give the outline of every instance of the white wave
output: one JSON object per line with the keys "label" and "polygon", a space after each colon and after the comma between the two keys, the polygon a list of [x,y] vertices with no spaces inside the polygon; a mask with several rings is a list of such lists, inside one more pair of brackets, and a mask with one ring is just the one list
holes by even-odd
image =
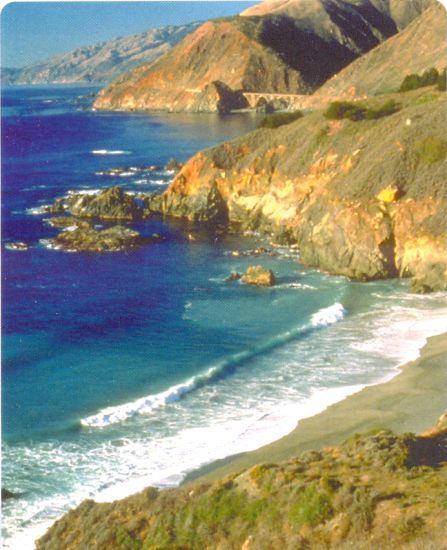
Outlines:
{"label": "white wave", "polygon": [[100,193],[102,189],[81,189],[77,190],[69,190],[67,193],[68,196],[77,195],[95,195]]}
{"label": "white wave", "polygon": [[126,172],[122,172],[118,174],[116,174],[120,177],[129,177],[134,175],[134,171],[130,171],[132,170]]}
{"label": "white wave", "polygon": [[39,206],[26,209],[26,213],[29,215],[38,215],[47,214],[51,206],[47,204],[46,204]]}
{"label": "white wave", "polygon": [[[304,334],[310,328],[302,325],[274,337],[253,348],[237,353],[211,367],[203,373],[190,378],[183,383],[177,384],[160,393],[147,396],[126,404],[108,407],[96,414],[80,420],[83,427],[97,428],[103,428],[129,419],[137,415],[150,414],[155,410],[177,401],[185,395],[214,380],[225,373],[228,368],[233,368],[263,353],[268,352]],[[331,306],[320,310],[311,317],[311,327],[315,328],[328,326],[344,318],[346,311],[341,304],[336,303]]]}
{"label": "white wave", "polygon": [[125,155],[130,154],[130,151],[120,150],[97,149],[96,149],[91,151],[91,154],[100,155]]}
{"label": "white wave", "polygon": [[321,309],[312,315],[311,322],[313,327],[323,327],[328,326],[337,322],[343,319],[346,315],[346,311],[342,304],[336,303],[331,306]]}
{"label": "white wave", "polygon": [[156,409],[178,400],[185,394],[195,389],[200,377],[193,377],[183,383],[172,386],[165,391],[158,394],[151,395],[123,405],[106,408],[97,414],[81,420],[81,425],[88,427],[105,427],[125,420],[139,414],[147,414]]}

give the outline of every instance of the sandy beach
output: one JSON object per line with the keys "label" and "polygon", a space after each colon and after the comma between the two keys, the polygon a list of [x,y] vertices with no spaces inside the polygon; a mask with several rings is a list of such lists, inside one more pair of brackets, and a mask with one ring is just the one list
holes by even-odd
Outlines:
{"label": "sandy beach", "polygon": [[363,390],[329,407],[320,414],[301,420],[295,429],[288,435],[255,451],[234,456],[215,462],[192,473],[186,481],[197,479],[208,480],[217,479],[260,463],[285,461],[303,451],[312,449],[317,450],[340,443],[352,435],[378,428],[390,429],[398,433],[407,432],[422,433],[432,427],[447,407],[447,398],[445,389],[447,385],[447,333],[428,338],[426,345],[422,348],[418,359],[401,367],[401,372],[388,382],[364,388]]}

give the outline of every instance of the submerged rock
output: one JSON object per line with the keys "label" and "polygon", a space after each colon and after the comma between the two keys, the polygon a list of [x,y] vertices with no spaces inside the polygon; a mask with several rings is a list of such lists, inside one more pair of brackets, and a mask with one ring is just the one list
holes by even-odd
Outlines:
{"label": "submerged rock", "polygon": [[275,277],[272,270],[263,268],[262,266],[250,266],[245,273],[241,278],[241,281],[246,284],[260,286],[273,286],[275,283]]}
{"label": "submerged rock", "polygon": [[17,497],[17,494],[16,494],[9,490],[3,487],[2,486],[1,493],[1,500],[4,501],[12,499]]}
{"label": "submerged rock", "polygon": [[118,251],[131,247],[153,241],[160,240],[159,236],[148,238],[143,237],[136,231],[118,225],[113,227],[101,230],[97,230],[92,227],[84,228],[77,228],[71,231],[64,231],[57,236],[54,240],[54,245],[63,249],[73,251],[99,252]]}

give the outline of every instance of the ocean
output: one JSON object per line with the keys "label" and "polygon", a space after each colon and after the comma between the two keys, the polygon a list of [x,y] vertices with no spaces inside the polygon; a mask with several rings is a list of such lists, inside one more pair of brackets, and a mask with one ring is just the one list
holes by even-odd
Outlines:
{"label": "ocean", "polygon": [[[259,447],[290,432],[298,421],[367,386],[388,379],[398,373],[398,365],[416,357],[427,336],[447,331],[447,294],[410,295],[406,281],[391,280],[360,284],[302,266],[296,249],[274,248],[275,254],[252,257],[250,250],[270,245],[257,235],[218,234],[177,220],[154,218],[128,225],[147,235],[159,233],[165,240],[126,251],[100,254],[63,252],[47,246],[57,231],[49,225],[43,206],[72,191],[90,192],[117,184],[130,193],[164,191],[174,174],[164,168],[170,157],[183,162],[196,152],[254,129],[259,119],[249,112],[222,117],[216,115],[111,113],[95,112],[90,109],[96,87],[5,88],[2,100],[2,486],[16,495],[3,503],[3,548],[27,550],[52,522],[87,497],[106,502],[151,486],[166,487],[179,484],[188,472],[215,459]],[[224,280],[233,271],[242,272],[251,264],[271,268],[278,281],[273,288],[255,288]],[[27,250],[10,250],[7,245],[21,240],[30,245]]]}

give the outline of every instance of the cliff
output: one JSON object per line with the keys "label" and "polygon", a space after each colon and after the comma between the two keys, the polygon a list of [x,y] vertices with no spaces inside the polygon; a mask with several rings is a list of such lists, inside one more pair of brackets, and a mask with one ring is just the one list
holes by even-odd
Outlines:
{"label": "cliff", "polygon": [[278,242],[299,244],[301,262],[331,273],[340,274],[359,280],[412,276],[414,288],[419,291],[447,288],[447,190],[444,177],[447,172],[446,109],[445,94],[429,87],[409,93],[372,98],[363,104],[364,120],[328,120],[322,111],[316,111],[278,129],[261,129],[234,141],[200,152],[188,161],[164,194],[152,198],[148,207],[168,215],[216,224],[235,223],[247,228],[269,233]]}
{"label": "cliff", "polygon": [[447,46],[446,35],[447,19],[446,10],[440,3],[436,3],[415,20],[402,32],[392,37],[352,63],[327,81],[316,93],[323,95],[344,95],[354,90],[357,95],[370,95],[398,90],[404,75],[414,73],[418,74],[431,67],[436,67],[439,71],[447,65]]}
{"label": "cliff", "polygon": [[420,438],[410,434],[398,436],[388,431],[378,431],[362,436],[356,435],[338,447],[328,448],[321,452],[309,451],[284,463],[258,465],[215,482],[190,484],[179,488],[161,491],[151,487],[123,500],[105,504],[86,501],[57,521],[37,543],[37,550],[70,550],[92,548],[103,550],[114,548],[173,550],[201,550],[205,548],[232,550],[263,550],[321,548],[366,550],[372,548],[400,549],[405,548],[444,548],[446,540],[447,512],[443,505],[447,470],[445,449],[447,434],[445,427],[441,425],[428,436]]}
{"label": "cliff", "polygon": [[216,101],[206,101],[206,87],[217,81],[224,84],[232,90],[255,91],[278,93],[309,94],[331,76],[359,56],[397,32],[396,24],[389,16],[374,9],[364,9],[355,3],[332,0],[326,2],[317,1],[317,10],[313,5],[296,19],[282,14],[276,15],[233,17],[208,21],[164,56],[152,64],[141,67],[119,79],[101,92],[94,105],[95,109],[104,109],[190,111],[217,111]]}
{"label": "cliff", "polygon": [[1,75],[2,85],[27,84],[95,83],[107,83],[115,79],[120,75],[143,63],[150,63],[167,52],[187,35],[198,27],[201,23],[192,23],[187,25],[177,26],[168,26],[129,36],[122,37],[107,41],[79,48],[20,69],[3,69]]}

